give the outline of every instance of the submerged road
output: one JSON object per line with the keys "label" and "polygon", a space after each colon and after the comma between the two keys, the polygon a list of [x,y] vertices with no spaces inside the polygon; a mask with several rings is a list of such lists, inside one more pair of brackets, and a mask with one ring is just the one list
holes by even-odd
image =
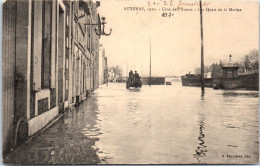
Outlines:
{"label": "submerged road", "polygon": [[103,85],[91,96],[78,107],[72,109],[65,113],[63,117],[50,127],[29,142],[23,144],[4,157],[4,161],[8,163],[19,164],[140,164],[201,164],[205,163],[209,164],[234,163],[256,163],[258,160],[258,106],[259,102],[258,91],[253,91],[231,90],[227,91],[221,90],[205,89],[205,94],[201,95],[200,88],[190,87],[182,87],[180,83],[175,83],[171,86],[144,86],[140,89],[128,90],[125,88],[125,84],[116,83],[112,83],[107,86]]}

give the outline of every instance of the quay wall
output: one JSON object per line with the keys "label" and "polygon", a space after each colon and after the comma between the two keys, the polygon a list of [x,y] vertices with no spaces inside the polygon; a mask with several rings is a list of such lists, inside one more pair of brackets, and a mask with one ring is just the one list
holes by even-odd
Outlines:
{"label": "quay wall", "polygon": [[[199,78],[189,78],[181,77],[182,82],[182,86],[187,86],[200,87],[201,85],[201,79]],[[210,78],[205,78],[204,81],[204,86],[207,87],[212,87],[213,83],[212,84],[212,79]]]}
{"label": "quay wall", "polygon": [[218,89],[238,89],[255,90],[259,90],[259,75],[258,73],[255,73],[251,74],[242,74],[238,75],[238,78],[227,79],[219,78],[213,79],[213,88]]}
{"label": "quay wall", "polygon": [[240,81],[240,87],[243,88],[247,89],[248,90],[259,90],[259,73],[253,73],[255,74],[239,75],[238,77]]}
{"label": "quay wall", "polygon": [[[165,77],[151,77],[151,85],[164,85],[165,83]],[[141,80],[143,85],[148,85],[149,83],[149,81],[150,77],[142,77]]]}

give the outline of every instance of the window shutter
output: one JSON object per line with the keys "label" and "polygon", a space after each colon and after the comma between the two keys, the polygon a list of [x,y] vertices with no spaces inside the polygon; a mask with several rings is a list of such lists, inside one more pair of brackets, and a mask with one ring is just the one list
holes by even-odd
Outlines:
{"label": "window shutter", "polygon": [[50,76],[51,56],[51,22],[52,24],[51,15],[51,10],[52,10],[50,1],[43,1],[44,5],[44,9],[43,13],[44,13],[43,19],[44,17],[43,26],[43,38],[44,36],[43,41],[43,67],[42,69],[44,74],[43,75],[42,81],[43,79],[42,85],[43,83],[42,88],[47,89],[45,88],[49,89],[50,87]]}
{"label": "window shutter", "polygon": [[33,90],[35,91],[39,91],[41,88],[41,78],[42,52],[42,1],[34,1],[34,15],[33,19],[34,23],[33,30],[33,68]]}
{"label": "window shutter", "polygon": [[56,86],[56,62],[55,64],[56,60],[56,51],[57,53],[56,49],[57,47],[56,43],[57,45],[56,38],[56,19],[57,15],[56,10],[56,1],[53,1],[52,4],[52,22],[51,37],[52,35],[51,40],[51,71],[50,84],[50,88],[55,88]]}

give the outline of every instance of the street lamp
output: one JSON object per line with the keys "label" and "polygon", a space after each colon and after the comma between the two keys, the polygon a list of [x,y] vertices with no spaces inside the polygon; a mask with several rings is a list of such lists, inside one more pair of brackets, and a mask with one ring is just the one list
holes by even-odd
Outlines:
{"label": "street lamp", "polygon": [[[96,28],[94,29],[96,34],[99,36],[103,35],[108,36],[111,34],[112,30],[110,27],[110,33],[105,33],[105,29],[104,31],[105,27],[105,24],[108,23],[104,20],[107,18],[103,17],[102,18],[101,17],[102,21],[103,22],[99,22],[98,27],[100,28]],[[101,24],[102,26],[102,31],[101,28]],[[98,20],[100,21],[100,19]]]}
{"label": "street lamp", "polygon": [[[106,18],[104,17],[101,18],[102,19],[102,23],[100,20],[100,17],[98,14],[98,23],[95,23],[91,24],[93,23],[88,24],[84,24],[85,26],[88,25],[99,25],[97,26],[99,27],[94,29],[96,34],[99,36],[100,39],[101,35],[103,35],[107,36],[111,35],[112,30],[110,27],[110,33],[105,33],[105,24],[107,24],[106,20],[105,22]],[[102,30],[101,28],[102,25]],[[82,24],[81,22],[80,24]]]}

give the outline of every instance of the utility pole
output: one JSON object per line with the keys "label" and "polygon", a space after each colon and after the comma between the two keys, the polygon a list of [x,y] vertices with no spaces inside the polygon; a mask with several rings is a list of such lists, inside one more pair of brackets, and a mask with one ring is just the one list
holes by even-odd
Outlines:
{"label": "utility pole", "polygon": [[204,94],[204,52],[203,37],[203,24],[202,9],[202,4],[201,0],[200,1],[200,20],[201,36],[201,89]]}
{"label": "utility pole", "polygon": [[128,56],[127,54],[127,58],[126,71],[126,78],[127,80],[128,72]]}
{"label": "utility pole", "polygon": [[149,78],[149,86],[151,86],[151,41],[149,37],[150,49],[150,65]]}

